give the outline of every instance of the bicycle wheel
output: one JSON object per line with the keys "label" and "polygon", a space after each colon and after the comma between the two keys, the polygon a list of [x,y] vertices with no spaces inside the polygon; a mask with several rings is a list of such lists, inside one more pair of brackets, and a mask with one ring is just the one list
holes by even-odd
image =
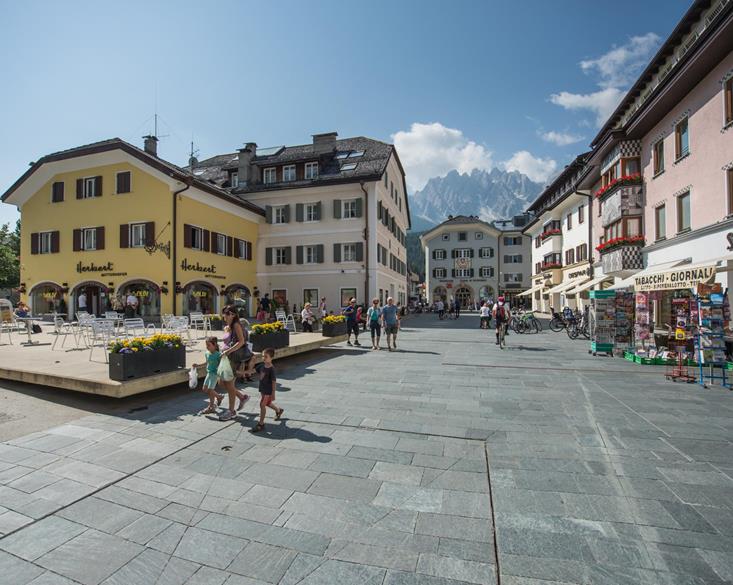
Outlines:
{"label": "bicycle wheel", "polygon": [[520,334],[521,334],[525,333],[526,329],[526,324],[523,320],[517,319],[514,323],[513,329],[515,333]]}
{"label": "bicycle wheel", "polygon": [[550,329],[554,332],[558,332],[562,330],[565,326],[563,322],[564,321],[554,318],[550,321],[549,325]]}
{"label": "bicycle wheel", "polygon": [[540,321],[535,317],[533,317],[532,320],[537,330],[537,332],[541,332],[543,329],[543,327]]}
{"label": "bicycle wheel", "polygon": [[528,331],[529,332],[539,333],[540,329],[539,323],[537,319],[533,318],[528,321],[527,325]]}
{"label": "bicycle wheel", "polygon": [[576,339],[578,335],[578,328],[577,324],[573,323],[572,323],[567,326],[566,330],[567,334],[570,339]]}

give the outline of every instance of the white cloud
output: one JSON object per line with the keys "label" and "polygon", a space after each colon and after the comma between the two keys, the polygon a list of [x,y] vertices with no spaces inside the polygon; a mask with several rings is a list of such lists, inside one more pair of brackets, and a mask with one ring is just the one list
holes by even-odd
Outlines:
{"label": "white cloud", "polygon": [[437,122],[427,124],[413,123],[408,131],[399,131],[391,136],[405,169],[407,184],[410,191],[420,190],[430,178],[444,176],[453,169],[461,173],[467,173],[474,169],[490,170],[494,166],[491,152],[486,147],[466,138],[460,130],[447,127]]}
{"label": "white cloud", "polygon": [[549,158],[542,158],[536,157],[526,150],[516,152],[509,160],[502,162],[503,168],[510,171],[518,171],[524,174],[533,181],[540,182],[544,182],[555,173],[557,166],[557,162]]}
{"label": "white cloud", "polygon": [[585,73],[598,75],[599,91],[584,94],[580,94],[564,91],[550,95],[550,101],[568,110],[579,111],[589,111],[595,114],[597,127],[602,125],[620,102],[629,86],[636,78],[660,43],[661,38],[652,31],[644,35],[631,37],[626,44],[614,47],[606,53],[595,59],[588,59],[580,62],[580,67]]}
{"label": "white cloud", "polygon": [[624,94],[624,92],[617,88],[607,88],[588,94],[576,94],[565,91],[550,96],[550,101],[554,104],[561,106],[568,110],[589,110],[596,115],[596,123],[599,127],[604,123],[620,102]]}
{"label": "white cloud", "polygon": [[596,59],[583,60],[579,63],[581,68],[585,73],[596,72],[602,77],[599,86],[607,88],[615,88],[627,86],[631,84],[646,64],[661,41],[660,37],[652,32],[643,35],[631,37],[628,43],[614,48]]}
{"label": "white cloud", "polygon": [[549,132],[540,133],[541,138],[546,141],[553,143],[559,146],[564,146],[576,143],[583,140],[583,136],[572,134],[567,132],[563,132],[547,131]]}

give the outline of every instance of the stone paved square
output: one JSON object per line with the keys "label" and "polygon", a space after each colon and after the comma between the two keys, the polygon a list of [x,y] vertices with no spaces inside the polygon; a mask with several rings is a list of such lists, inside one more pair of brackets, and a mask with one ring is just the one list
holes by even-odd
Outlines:
{"label": "stone paved square", "polygon": [[[234,422],[225,423],[194,416],[202,401],[192,394],[151,403],[146,411],[115,416],[93,414],[68,424],[0,445],[0,532],[0,573],[18,582],[146,585],[150,583],[285,584],[359,583],[441,585],[507,583],[514,585],[721,583],[733,580],[733,406],[727,391],[672,384],[658,371],[620,360],[588,356],[584,344],[547,331],[533,336],[512,336],[503,353],[468,315],[449,323],[427,315],[406,320],[398,353],[388,354],[338,347],[279,364],[280,383],[289,389],[278,397],[288,414],[280,424],[268,420],[265,434],[251,435],[253,404]],[[547,370],[541,350],[563,356]]]}

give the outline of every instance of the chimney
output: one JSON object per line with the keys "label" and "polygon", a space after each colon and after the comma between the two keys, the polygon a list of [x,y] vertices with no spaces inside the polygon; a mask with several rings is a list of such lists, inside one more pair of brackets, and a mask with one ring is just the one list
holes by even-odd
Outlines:
{"label": "chimney", "polygon": [[257,180],[256,169],[252,163],[252,161],[256,154],[257,144],[252,142],[244,144],[246,146],[238,151],[238,184],[241,186],[245,186]]}
{"label": "chimney", "polygon": [[338,136],[337,132],[331,132],[327,133],[317,134],[312,135],[313,141],[313,152],[318,155],[329,153],[335,150],[337,137]]}
{"label": "chimney", "polygon": [[157,157],[157,149],[158,137],[151,135],[143,136],[144,140],[144,151],[149,154],[153,156]]}

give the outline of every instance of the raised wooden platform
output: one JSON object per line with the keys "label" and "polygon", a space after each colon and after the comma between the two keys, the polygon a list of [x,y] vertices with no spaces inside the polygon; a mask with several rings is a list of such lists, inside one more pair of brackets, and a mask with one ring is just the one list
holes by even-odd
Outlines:
{"label": "raised wooden platform", "polygon": [[[121,398],[165,387],[188,382],[188,368],[195,363],[204,363],[204,338],[197,339],[187,348],[186,357],[187,368],[171,372],[123,382],[111,381],[108,376],[108,366],[104,359],[103,351],[98,347],[94,349],[93,361],[89,361],[90,349],[73,349],[73,339],[68,337],[65,348],[61,348],[62,338],[58,342],[55,350],[51,349],[55,335],[46,332],[32,335],[33,340],[41,343],[32,346],[20,345],[28,339],[26,333],[11,333],[13,345],[8,344],[7,335],[3,335],[0,346],[0,378],[92,394]],[[276,360],[311,351],[347,340],[345,336],[326,338],[317,333],[298,333],[290,336],[290,346],[277,350]]]}

